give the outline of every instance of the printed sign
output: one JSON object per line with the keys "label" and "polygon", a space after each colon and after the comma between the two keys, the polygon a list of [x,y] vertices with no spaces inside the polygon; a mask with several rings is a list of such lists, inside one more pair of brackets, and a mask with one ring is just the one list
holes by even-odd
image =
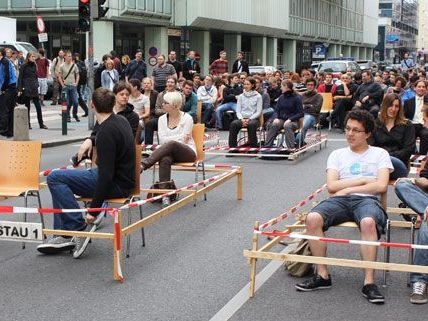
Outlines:
{"label": "printed sign", "polygon": [[39,32],[38,37],[40,43],[44,42],[48,42],[48,34],[46,33],[40,33]]}
{"label": "printed sign", "polygon": [[43,241],[43,237],[42,224],[40,223],[16,222],[4,221],[0,221],[0,240],[16,241],[35,242],[40,243]]}
{"label": "printed sign", "polygon": [[324,45],[320,44],[319,45],[315,45],[313,48],[312,57],[314,59],[325,59],[326,55],[327,49]]}

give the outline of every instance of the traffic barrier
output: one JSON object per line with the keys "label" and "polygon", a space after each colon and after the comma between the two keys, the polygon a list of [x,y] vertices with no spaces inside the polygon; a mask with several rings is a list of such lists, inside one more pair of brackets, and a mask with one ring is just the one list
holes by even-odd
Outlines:
{"label": "traffic barrier", "polygon": [[[72,213],[76,212],[83,213],[88,213],[105,211],[114,217],[113,233],[90,231],[73,231],[46,229],[42,230],[43,235],[56,235],[111,240],[113,243],[113,278],[122,283],[124,279],[121,262],[122,258],[122,238],[172,213],[177,209],[193,201],[197,198],[236,176],[237,178],[237,199],[241,200],[243,195],[242,184],[242,169],[238,166],[224,164],[207,165],[213,171],[218,171],[220,174],[211,177],[197,183],[187,185],[178,189],[172,190],[140,189],[141,192],[156,193],[161,193],[160,195],[144,200],[128,204],[119,208],[94,208],[72,209],[38,208],[31,208],[11,206],[0,206],[0,214],[6,214],[7,215],[24,213],[37,214],[49,214]],[[123,228],[121,226],[122,216],[123,210],[135,208],[173,194],[179,194],[182,193],[189,193],[184,197],[179,199],[169,206],[162,209]],[[41,172],[42,177],[55,170],[66,169],[71,167],[65,166],[57,169],[53,169]],[[203,188],[195,189],[193,188],[203,186]],[[18,222],[11,222],[15,224]]]}
{"label": "traffic barrier", "polygon": [[[428,273],[428,266],[422,266],[412,265],[413,249],[421,249],[428,250],[428,245],[421,245],[413,244],[414,236],[414,222],[392,221],[388,221],[387,226],[387,241],[365,241],[340,238],[320,237],[293,232],[297,229],[305,229],[305,213],[298,213],[298,209],[305,206],[325,189],[326,184],[301,201],[296,205],[278,216],[262,224],[256,222],[253,229],[252,246],[251,250],[243,250],[243,256],[249,259],[250,269],[250,279],[249,296],[253,297],[255,293],[256,271],[256,265],[257,259],[264,259],[282,261],[289,261],[316,264],[332,265],[337,266],[370,269],[384,270],[384,284],[386,284],[386,271],[414,272],[415,273]],[[385,262],[353,260],[347,259],[322,257],[308,256],[272,252],[271,249],[281,241],[284,237],[312,240],[322,242],[345,244],[352,244],[376,246],[385,248],[384,254]],[[390,242],[390,226],[399,227],[411,227],[411,232],[410,243],[404,243]],[[409,264],[389,263],[389,248],[399,248],[409,250]],[[288,218],[290,214],[294,214],[297,218],[295,223],[291,225],[287,225],[283,231],[265,231],[263,230],[274,225]],[[259,248],[259,235],[268,236],[271,240]],[[356,223],[345,223],[338,226],[351,227],[357,227]],[[387,199],[382,194],[381,199]]]}

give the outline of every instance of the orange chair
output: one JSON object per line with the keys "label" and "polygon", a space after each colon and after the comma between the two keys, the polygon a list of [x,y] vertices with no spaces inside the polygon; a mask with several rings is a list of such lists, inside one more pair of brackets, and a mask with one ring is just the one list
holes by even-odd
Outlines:
{"label": "orange chair", "polygon": [[[135,170],[135,186],[133,191],[129,197],[125,198],[117,198],[109,199],[105,200],[106,203],[113,204],[118,204],[123,205],[134,202],[134,201],[141,200],[140,191],[140,186],[141,164],[141,159],[142,149],[141,145],[136,145],[136,160],[135,158],[136,163]],[[130,233],[127,237],[126,257],[129,257],[131,240]],[[79,198],[80,201],[84,202],[85,206],[93,199],[89,198]],[[131,210],[129,207],[128,212],[128,225],[132,224]],[[142,237],[142,246],[145,247],[145,239],[144,228],[141,229]],[[139,209],[140,219],[143,219],[143,215],[141,205],[137,208]],[[95,230],[96,228],[94,225],[93,229]]]}
{"label": "orange chair", "polygon": [[[24,197],[24,206],[28,208],[28,196],[37,197],[39,209],[41,206],[41,201],[39,191],[39,176],[42,145],[40,141],[10,141],[0,140],[0,165],[0,197]],[[44,229],[44,222],[43,215],[40,213],[40,219]],[[24,212],[24,221],[27,221],[27,214]],[[25,242],[22,247],[25,248]]]}
{"label": "orange chair", "polygon": [[333,97],[331,93],[320,93],[320,94],[323,98],[323,103],[321,109],[320,114],[325,113],[327,113],[330,118],[329,125],[329,130],[331,130],[331,123],[332,125],[331,118],[331,114],[333,110]]}

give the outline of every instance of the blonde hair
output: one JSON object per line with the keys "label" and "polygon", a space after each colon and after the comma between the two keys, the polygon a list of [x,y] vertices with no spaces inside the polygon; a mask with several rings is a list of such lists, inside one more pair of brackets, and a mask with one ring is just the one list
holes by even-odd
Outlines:
{"label": "blonde hair", "polygon": [[177,91],[173,91],[175,92],[166,92],[163,97],[163,100],[168,103],[176,107],[178,108],[176,109],[181,109],[183,101],[182,94]]}

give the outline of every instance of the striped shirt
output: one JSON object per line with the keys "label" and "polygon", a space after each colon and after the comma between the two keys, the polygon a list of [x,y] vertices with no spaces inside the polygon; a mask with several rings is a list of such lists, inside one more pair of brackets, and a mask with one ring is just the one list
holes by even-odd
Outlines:
{"label": "striped shirt", "polygon": [[228,61],[226,60],[217,59],[211,64],[209,68],[211,72],[211,74],[215,76],[220,75],[221,75],[228,72]]}
{"label": "striped shirt", "polygon": [[176,72],[174,66],[173,66],[169,64],[164,64],[162,68],[158,65],[156,65],[153,69],[152,75],[154,79],[155,87],[160,86],[165,86],[166,84],[166,79],[170,76],[174,75]]}

